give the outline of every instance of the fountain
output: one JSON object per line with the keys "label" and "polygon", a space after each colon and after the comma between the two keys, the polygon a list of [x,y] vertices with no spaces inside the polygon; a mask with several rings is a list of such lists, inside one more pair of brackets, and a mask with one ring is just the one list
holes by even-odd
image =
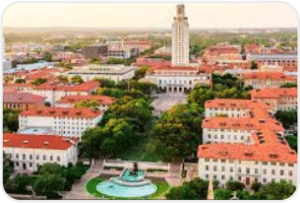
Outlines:
{"label": "fountain", "polygon": [[138,169],[138,166],[136,162],[133,165],[133,169],[131,169],[131,170],[127,168],[123,170],[123,171],[119,177],[113,177],[108,181],[104,181],[100,183],[96,186],[96,190],[106,195],[116,197],[133,198],[142,197],[146,197],[156,192],[157,188],[154,184],[152,184],[150,180],[146,179],[144,179],[145,175],[145,170],[142,170]]}

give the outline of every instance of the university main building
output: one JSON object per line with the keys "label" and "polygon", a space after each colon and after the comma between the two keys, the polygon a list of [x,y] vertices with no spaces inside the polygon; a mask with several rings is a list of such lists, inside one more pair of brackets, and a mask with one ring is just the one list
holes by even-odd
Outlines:
{"label": "university main building", "polygon": [[197,84],[204,85],[211,85],[211,71],[205,71],[198,66],[198,64],[189,64],[189,29],[188,18],[185,16],[184,5],[177,5],[177,11],[172,27],[172,65],[156,65],[149,69],[146,75],[146,80],[155,84],[162,89],[168,92],[183,92],[188,90],[192,90]]}

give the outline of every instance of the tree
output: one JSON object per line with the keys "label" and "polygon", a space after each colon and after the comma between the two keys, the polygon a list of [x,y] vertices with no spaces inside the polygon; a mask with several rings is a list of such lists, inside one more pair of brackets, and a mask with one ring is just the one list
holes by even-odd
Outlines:
{"label": "tree", "polygon": [[274,114],[275,118],[280,121],[285,129],[288,129],[292,124],[297,123],[297,110],[293,109],[288,111],[279,110]]}
{"label": "tree", "polygon": [[141,68],[135,70],[135,73],[133,79],[139,79],[145,77],[145,75],[147,71],[147,70],[150,68],[146,66],[142,66]]}
{"label": "tree", "polygon": [[296,190],[296,187],[291,183],[284,180],[283,180],[279,182],[272,182],[262,186],[262,187],[259,193],[260,195],[260,199],[277,200],[281,200],[289,198]]}
{"label": "tree", "polygon": [[94,80],[100,83],[101,87],[110,88],[114,88],[116,85],[115,81],[109,79],[103,78],[95,78]]}
{"label": "tree", "polygon": [[62,173],[61,166],[57,163],[47,163],[43,164],[40,168],[38,172],[39,175],[56,174],[58,174]]}
{"label": "tree", "polygon": [[36,180],[33,188],[36,193],[40,195],[46,195],[47,197],[48,198],[53,196],[57,196],[64,188],[65,187],[66,179],[64,178],[59,174],[44,174],[46,175],[42,175],[38,176],[37,180]]}
{"label": "tree", "polygon": [[58,78],[59,82],[66,83],[64,84],[69,83],[69,78],[66,76],[59,75],[57,78]]}
{"label": "tree", "polygon": [[202,131],[201,127],[202,119],[201,113],[202,115],[203,110],[195,105],[192,106],[183,104],[180,104],[173,107],[169,110],[161,115],[159,120],[153,127],[152,133],[152,137],[158,141],[157,149],[162,155],[167,162],[173,159],[181,159],[190,155],[195,156],[197,152],[198,145],[202,143]]}
{"label": "tree", "polygon": [[19,78],[15,80],[15,83],[19,84],[22,83],[26,83],[25,79],[24,79]]}
{"label": "tree", "polygon": [[12,77],[6,76],[4,79],[5,83],[7,83],[12,80]]}
{"label": "tree", "polygon": [[288,82],[289,83],[286,83],[280,87],[284,88],[290,88],[297,87],[297,84],[296,83],[292,83]]}
{"label": "tree", "polygon": [[94,57],[92,57],[89,62],[95,64],[103,64],[103,63],[102,59]]}
{"label": "tree", "polygon": [[229,181],[227,182],[226,183],[226,189],[233,191],[243,190],[245,187],[246,186],[242,183],[237,181]]}
{"label": "tree", "polygon": [[262,184],[258,182],[254,182],[251,186],[251,189],[256,192],[258,192],[262,186]]}
{"label": "tree", "polygon": [[52,60],[52,54],[48,52],[45,52],[45,56],[44,57],[45,61],[51,62]]}
{"label": "tree", "polygon": [[16,110],[5,108],[3,110],[3,131],[8,132],[16,132],[18,130],[19,126],[18,116],[21,111],[22,110]]}
{"label": "tree", "polygon": [[234,193],[230,190],[224,189],[218,189],[214,191],[214,199],[219,200],[228,200],[232,197],[232,193]]}
{"label": "tree", "polygon": [[71,82],[75,84],[82,84],[84,82],[80,75],[76,75],[71,78]]}
{"label": "tree", "polygon": [[14,163],[13,163],[5,152],[3,152],[3,184],[4,184],[9,180],[10,176],[13,171],[14,167]]}
{"label": "tree", "polygon": [[107,64],[123,64],[124,60],[123,62],[123,59],[114,57],[108,57],[107,62]]}
{"label": "tree", "polygon": [[251,61],[251,65],[250,68],[253,69],[258,69],[258,67],[256,63],[254,62],[256,61]]}
{"label": "tree", "polygon": [[291,148],[295,150],[297,152],[298,147],[298,143],[297,140],[298,140],[296,136],[289,136],[285,137],[285,138],[289,144]]}
{"label": "tree", "polygon": [[203,200],[207,198],[208,185],[208,181],[200,179],[201,178],[197,178],[189,182],[184,182],[182,186],[174,187],[172,187],[168,193],[164,196],[169,200]]}
{"label": "tree", "polygon": [[32,82],[32,84],[37,85],[43,84],[47,82],[47,79],[43,78],[39,78],[35,80]]}
{"label": "tree", "polygon": [[83,100],[76,103],[75,106],[77,108],[96,108],[99,104],[97,100],[98,99],[92,99],[90,100]]}

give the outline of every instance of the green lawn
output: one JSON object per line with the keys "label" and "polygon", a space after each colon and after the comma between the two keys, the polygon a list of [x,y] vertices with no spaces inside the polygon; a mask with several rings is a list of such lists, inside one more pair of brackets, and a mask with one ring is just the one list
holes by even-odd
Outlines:
{"label": "green lawn", "polygon": [[[98,177],[89,181],[86,185],[87,192],[92,195],[98,197],[108,199],[116,200],[120,200],[139,199],[145,199],[147,198],[127,198],[113,197],[105,195],[96,190],[96,186],[103,181],[107,180],[107,178],[102,177]],[[168,190],[169,186],[169,184],[165,181],[157,180],[151,181],[156,185],[157,189],[158,190],[147,199],[154,199],[155,199],[161,196]]]}

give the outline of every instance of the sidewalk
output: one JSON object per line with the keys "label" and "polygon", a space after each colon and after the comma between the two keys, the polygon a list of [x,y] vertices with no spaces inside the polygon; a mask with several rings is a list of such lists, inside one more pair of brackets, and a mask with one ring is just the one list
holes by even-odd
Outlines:
{"label": "sidewalk", "polygon": [[85,187],[85,186],[89,180],[95,177],[99,176],[102,171],[103,167],[103,161],[101,160],[97,160],[96,162],[86,173],[79,181],[79,182],[74,183],[72,190],[63,195],[63,199],[101,199],[101,198],[89,195]]}

